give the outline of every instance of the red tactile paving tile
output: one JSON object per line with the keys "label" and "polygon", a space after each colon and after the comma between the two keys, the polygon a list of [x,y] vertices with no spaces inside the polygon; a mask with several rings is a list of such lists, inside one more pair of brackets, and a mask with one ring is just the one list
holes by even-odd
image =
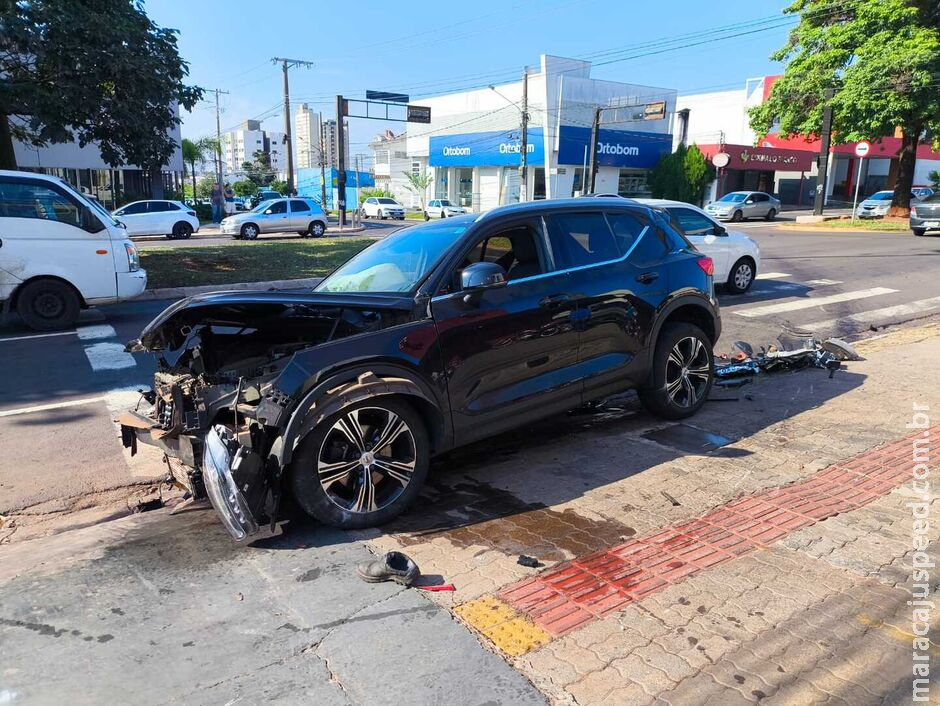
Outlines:
{"label": "red tactile paving tile", "polygon": [[[564,563],[535,577],[507,587],[500,592],[501,598],[553,635],[561,635],[708,568],[777,541],[792,532],[832,516],[862,507],[910,479],[912,439],[923,436],[920,430],[913,435],[876,448],[825,469],[801,481],[731,501],[699,517]],[[940,425],[928,431],[940,435]]]}

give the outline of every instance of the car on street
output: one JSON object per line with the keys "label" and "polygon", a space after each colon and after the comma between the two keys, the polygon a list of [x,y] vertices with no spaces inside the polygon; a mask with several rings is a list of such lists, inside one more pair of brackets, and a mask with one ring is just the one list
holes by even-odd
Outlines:
{"label": "car on street", "polygon": [[130,203],[114,211],[113,216],[125,225],[128,236],[163,235],[170,239],[186,239],[199,230],[200,223],[195,211],[181,201],[165,200],[143,200]]}
{"label": "car on street", "polygon": [[912,231],[916,236],[923,236],[929,231],[935,231],[940,230],[940,193],[928,196],[917,202],[911,204],[909,219],[909,224]]}
{"label": "car on street", "polygon": [[759,244],[742,233],[728,230],[697,206],[683,202],[660,199],[640,199],[635,201],[664,210],[674,220],[674,224],[698,250],[709,256],[714,261],[714,280],[716,284],[724,284],[729,292],[739,294],[749,290],[760,270],[761,258]]}
{"label": "car on street", "polygon": [[429,201],[425,209],[424,216],[425,221],[435,218],[449,218],[467,213],[465,208],[453,205],[448,199],[434,199]]}
{"label": "car on street", "polygon": [[399,220],[404,220],[405,216],[405,209],[403,205],[391,198],[383,197],[372,197],[365,199],[361,207],[361,212],[364,218],[375,218],[382,219],[391,218]]}
{"label": "car on street", "polygon": [[935,193],[933,189],[929,187],[925,186],[916,186],[916,185],[911,188],[912,197],[918,200],[925,199],[931,196]]}
{"label": "car on street", "polygon": [[[855,216],[858,218],[880,218],[885,217],[891,205],[894,192],[893,190],[882,190],[868,197],[857,205]],[[911,192],[912,206],[915,202],[919,202],[933,194],[932,190],[926,187],[914,187]]]}
{"label": "car on street", "polygon": [[247,207],[249,210],[255,208],[261,203],[265,201],[278,199],[284,197],[281,193],[270,189],[261,189],[247,199]]}
{"label": "car on street", "polygon": [[777,198],[764,192],[748,191],[735,191],[724,195],[718,200],[707,204],[704,209],[708,215],[719,220],[730,220],[736,222],[753,218],[762,218],[766,220],[773,220],[780,211],[781,203]]}
{"label": "car on street", "polygon": [[649,411],[666,419],[688,418],[704,405],[714,378],[713,346],[722,331],[710,257],[697,251],[660,211],[631,201],[574,199],[515,204],[400,230],[366,248],[330,274],[311,292],[222,292],[191,297],[174,303],[147,325],[127,350],[156,353],[158,367],[148,409],[122,415],[122,440],[133,452],[139,442],[155,445],[174,459],[169,468],[196,497],[208,497],[234,539],[245,539],[276,519],[286,493],[306,512],[332,527],[359,528],[382,524],[405,510],[417,498],[433,455],[634,388]]}
{"label": "car on street", "polygon": [[295,232],[304,237],[322,237],[327,229],[327,216],[316,200],[305,198],[279,198],[275,200],[264,201],[250,211],[227,216],[221,222],[220,227],[223,234],[231,235],[237,239],[255,240],[261,234],[272,233]]}
{"label": "car on street", "polygon": [[147,273],[140,266],[138,251],[124,226],[95,200],[87,198],[60,178],[35,173],[0,170],[0,312],[15,311],[29,328],[46,331],[70,328],[76,321],[81,309],[92,305],[113,303],[139,296],[146,289]]}

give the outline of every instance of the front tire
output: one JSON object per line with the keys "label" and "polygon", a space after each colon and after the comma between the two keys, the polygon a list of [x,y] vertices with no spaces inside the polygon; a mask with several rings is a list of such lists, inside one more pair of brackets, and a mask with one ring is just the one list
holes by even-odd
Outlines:
{"label": "front tire", "polygon": [[291,484],[294,497],[305,512],[327,525],[347,529],[371,527],[387,522],[406,510],[418,496],[429,469],[430,445],[424,422],[414,408],[398,398],[382,396],[353,403],[323,420],[301,440],[291,466]]}
{"label": "front tire", "polygon": [[424,215],[424,219],[426,222],[430,220],[430,216],[425,210]]}
{"label": "front tire", "polygon": [[249,223],[242,226],[240,233],[242,239],[249,240],[255,240],[258,236],[260,232],[258,226],[252,223]]}
{"label": "front tire", "polygon": [[385,220],[385,216],[383,211],[380,208],[377,213],[377,218],[380,220]]}
{"label": "front tire", "polygon": [[746,292],[753,284],[755,276],[754,267],[754,262],[749,257],[745,257],[738,260],[731,269],[726,285],[728,290],[732,293],[739,294]]}
{"label": "front tire", "polygon": [[925,236],[926,230],[927,229],[912,229],[913,234],[916,236],[921,237]]}
{"label": "front tire", "polygon": [[655,349],[648,385],[638,391],[641,403],[652,413],[665,419],[674,420],[686,418],[696,413],[706,401],[714,379],[713,344],[702,330],[693,324],[685,323],[667,323],[662,328]]}
{"label": "front tire", "polygon": [[743,212],[740,210],[736,210],[732,216],[731,221],[734,222],[741,222],[743,219]]}
{"label": "front tire", "polygon": [[17,312],[25,324],[32,329],[42,331],[52,331],[66,329],[72,327],[78,319],[80,308],[80,300],[74,289],[64,282],[53,279],[39,279],[26,284],[17,294]]}

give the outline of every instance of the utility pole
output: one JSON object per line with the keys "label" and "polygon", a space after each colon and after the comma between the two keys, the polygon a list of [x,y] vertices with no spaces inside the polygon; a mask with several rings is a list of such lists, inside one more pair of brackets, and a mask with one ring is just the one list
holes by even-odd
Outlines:
{"label": "utility pole", "polygon": [[345,188],[346,184],[345,145],[344,120],[346,113],[346,102],[342,95],[337,95],[336,114],[336,156],[338,197],[339,223],[342,228],[346,226],[346,213]]}
{"label": "utility pole", "polygon": [[301,66],[309,68],[315,66],[314,62],[292,59],[273,57],[272,62],[282,64],[283,77],[285,140],[287,159],[287,191],[289,195],[293,194],[294,187],[293,166],[293,156],[291,126],[291,121],[288,72],[290,67]]}
{"label": "utility pole", "polygon": [[355,157],[355,165],[356,171],[355,175],[356,193],[356,209],[354,219],[355,225],[359,225],[361,221],[360,206],[360,155],[357,153]]}
{"label": "utility pole", "polygon": [[319,163],[321,174],[321,205],[325,211],[327,208],[325,171],[326,159],[324,148],[324,144],[323,133],[324,129],[322,116],[322,112],[318,114],[319,134]]}
{"label": "utility pole", "polygon": [[823,214],[830,150],[832,119],[832,100],[834,96],[834,88],[827,88],[825,92],[825,101],[822,126],[820,135],[821,139],[820,152],[818,159],[818,173],[813,214],[819,216]]}
{"label": "utility pole", "polygon": [[[220,121],[220,107],[219,98],[220,94],[228,96],[229,92],[217,88],[213,89],[203,89],[207,92],[214,93],[214,97],[216,118],[216,148],[215,153],[216,178],[221,188],[223,182],[221,149],[222,147]],[[196,198],[195,192],[192,198]]]}
{"label": "utility pole", "polygon": [[594,194],[595,190],[596,175],[598,167],[597,160],[597,153],[599,133],[599,126],[602,109],[601,107],[595,107],[594,116],[591,133],[589,149],[590,153],[590,176],[589,180],[590,190],[588,193]]}
{"label": "utility pole", "polygon": [[528,66],[524,70],[523,80],[521,122],[521,148],[520,171],[520,202],[525,202],[528,200],[527,186],[527,149],[528,137],[527,132],[529,116],[528,113],[527,94],[528,78]]}

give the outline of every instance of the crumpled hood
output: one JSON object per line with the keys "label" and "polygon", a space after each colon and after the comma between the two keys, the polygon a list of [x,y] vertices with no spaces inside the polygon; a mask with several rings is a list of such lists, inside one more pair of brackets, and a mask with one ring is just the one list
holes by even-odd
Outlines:
{"label": "crumpled hood", "polygon": [[410,311],[414,306],[414,299],[406,296],[367,294],[340,294],[300,290],[296,291],[222,291],[192,296],[174,303],[152,320],[142,331],[139,338],[128,343],[125,349],[131,352],[167,350],[179,347],[194,326],[205,325],[223,327],[268,329],[286,336],[299,321],[339,316],[342,310],[375,311],[389,310]]}

